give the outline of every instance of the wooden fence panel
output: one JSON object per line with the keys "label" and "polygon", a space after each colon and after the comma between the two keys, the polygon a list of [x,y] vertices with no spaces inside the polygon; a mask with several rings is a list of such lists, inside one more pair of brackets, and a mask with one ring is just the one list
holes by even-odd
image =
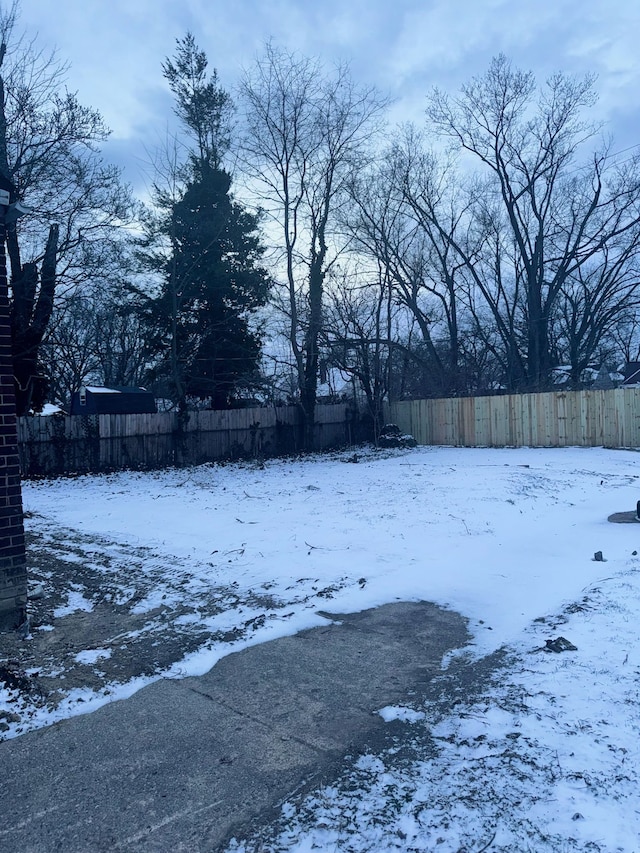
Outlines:
{"label": "wooden fence panel", "polygon": [[628,446],[640,446],[640,389],[633,389],[637,397],[637,405],[633,406],[625,406],[625,428],[627,431],[626,436],[628,440]]}
{"label": "wooden fence panel", "polygon": [[507,400],[505,397],[487,397],[486,402],[488,409],[488,418],[490,433],[490,441],[493,446],[503,446],[509,442],[509,437],[507,429],[508,425],[508,419],[505,405]]}
{"label": "wooden fence panel", "polygon": [[413,435],[419,444],[467,446],[532,446],[553,447],[576,446],[640,447],[640,388],[620,388],[607,390],[562,391],[533,394],[402,401],[389,404],[385,413],[386,421],[398,424],[402,431]]}
{"label": "wooden fence panel", "polygon": [[[175,413],[82,416],[64,416],[19,418],[19,451],[23,476],[52,475],[79,472],[94,472],[125,468],[155,468],[173,465],[189,465],[225,459],[293,454],[300,451],[300,412],[296,406],[283,407],[191,412],[183,420]],[[321,450],[351,443],[354,432],[353,416],[347,405],[317,406],[316,447]]]}

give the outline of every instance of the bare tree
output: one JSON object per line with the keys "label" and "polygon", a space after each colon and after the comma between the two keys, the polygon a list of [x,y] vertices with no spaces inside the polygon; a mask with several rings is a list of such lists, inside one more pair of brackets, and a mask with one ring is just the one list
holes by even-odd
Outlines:
{"label": "bare tree", "polygon": [[244,142],[244,158],[253,191],[257,189],[262,206],[281,235],[284,255],[277,260],[284,273],[286,295],[283,301],[288,317],[289,339],[298,377],[299,401],[303,415],[305,448],[312,449],[319,360],[319,336],[322,328],[324,291],[327,275],[344,247],[336,227],[336,216],[345,198],[345,191],[355,169],[362,167],[366,150],[373,137],[386,104],[372,88],[360,88],[353,83],[346,67],[340,66],[331,75],[318,62],[280,50],[269,43],[263,56],[245,76],[240,90],[246,112],[246,132]]}
{"label": "bare tree", "polygon": [[352,203],[347,224],[354,245],[360,251],[375,258],[384,268],[392,286],[394,300],[406,307],[413,317],[421,336],[420,347],[413,349],[413,356],[418,358],[418,349],[431,378],[431,392],[443,395],[462,391],[460,293],[464,277],[464,263],[450,245],[466,212],[460,202],[450,167],[425,149],[421,136],[408,126],[372,169],[360,173],[352,188]]}
{"label": "bare tree", "polygon": [[130,305],[117,294],[113,294],[110,300],[103,302],[94,314],[93,323],[95,342],[96,371],[100,379],[100,383],[110,387],[127,386],[136,386],[144,384],[149,367],[143,326],[139,314],[131,309]]}
{"label": "bare tree", "polygon": [[32,42],[16,32],[19,4],[16,0],[7,11],[0,11],[0,172],[11,187],[11,202],[24,198],[32,212],[7,227],[7,246],[11,276],[11,320],[18,412],[23,413],[43,403],[46,384],[39,365],[39,350],[51,316],[56,292],[62,287],[87,281],[95,267],[88,267],[87,260],[100,264],[115,238],[116,229],[130,217],[131,201],[128,189],[121,184],[118,170],[103,164],[95,147],[109,135],[98,112],[82,106],[64,84],[68,68],[57,60],[55,53],[45,54]]}
{"label": "bare tree", "polygon": [[376,440],[384,423],[384,404],[389,388],[392,352],[398,345],[396,315],[400,309],[394,302],[392,286],[387,270],[380,262],[372,268],[362,268],[356,263],[350,272],[336,273],[327,292],[323,329],[320,338],[328,365],[336,367],[356,381],[364,396]]}
{"label": "bare tree", "polygon": [[68,411],[73,393],[86,384],[105,385],[110,387],[142,385],[149,365],[141,318],[128,298],[126,283],[116,285],[104,282],[100,289],[76,293],[72,299],[62,300],[54,307],[41,354],[43,365],[51,378],[48,399]]}
{"label": "bare tree", "polygon": [[[472,286],[483,298],[501,338],[504,358],[511,371],[510,382],[523,389],[537,390],[549,387],[553,365],[553,325],[564,294],[588,285],[608,289],[610,295],[627,276],[628,265],[635,262],[635,248],[617,268],[603,258],[607,254],[625,254],[625,244],[639,240],[640,161],[634,159],[622,170],[613,164],[607,149],[593,150],[598,128],[582,117],[595,100],[593,78],[578,80],[556,73],[540,91],[532,74],[515,70],[503,55],[493,60],[487,74],[468,83],[454,99],[434,90],[428,111],[434,129],[480,164],[485,173],[477,191],[472,215],[482,237],[469,244],[452,237],[451,245],[464,263]],[[605,264],[610,272],[602,278],[592,272]],[[578,152],[587,150],[587,158],[578,162]],[[484,251],[475,252],[484,239]]]}
{"label": "bare tree", "polygon": [[101,384],[97,378],[98,362],[96,355],[95,326],[95,304],[91,298],[82,296],[73,300],[62,309],[54,307],[49,325],[47,337],[42,346],[41,358],[45,368],[52,378],[48,392],[49,399],[68,413],[72,394],[80,389],[81,385],[90,383]]}
{"label": "bare tree", "polygon": [[637,313],[640,306],[640,241],[635,234],[628,234],[629,239],[605,246],[593,263],[579,268],[574,275],[567,280],[559,300],[556,326],[557,334],[556,345],[560,361],[570,367],[570,380],[572,387],[579,388],[586,368],[599,368],[603,358],[603,351],[616,352],[614,337],[629,315]]}
{"label": "bare tree", "polygon": [[640,361],[640,312],[632,310],[625,315],[619,318],[608,336],[611,342],[612,356],[612,362],[615,369],[621,372],[625,363]]}

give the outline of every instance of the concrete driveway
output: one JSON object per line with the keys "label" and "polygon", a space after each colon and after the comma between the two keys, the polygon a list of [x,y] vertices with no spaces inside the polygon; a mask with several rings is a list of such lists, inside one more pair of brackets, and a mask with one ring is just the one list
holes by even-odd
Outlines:
{"label": "concrete driveway", "polygon": [[464,618],[426,602],[401,602],[354,614],[324,614],[333,620],[325,626],[229,654],[203,677],[158,681],[130,698],[0,744],[3,784],[0,793],[0,851],[31,853],[118,851],[179,851],[210,853],[223,849],[230,838],[271,817],[283,798],[332,777],[347,757],[383,746],[389,730],[376,711],[384,706],[426,696],[446,651],[463,646],[468,639]]}

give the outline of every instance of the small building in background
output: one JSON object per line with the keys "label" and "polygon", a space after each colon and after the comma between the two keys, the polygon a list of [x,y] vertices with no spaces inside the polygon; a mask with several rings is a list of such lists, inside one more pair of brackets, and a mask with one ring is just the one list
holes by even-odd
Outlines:
{"label": "small building in background", "polygon": [[595,390],[609,390],[617,387],[617,380],[618,374],[615,373],[612,375],[603,363],[600,368],[591,386]]}
{"label": "small building in background", "polygon": [[71,415],[128,414],[138,414],[153,413],[157,411],[156,403],[153,393],[139,387],[121,387],[111,388],[99,386],[84,386],[72,395],[70,410]]}
{"label": "small building in background", "polygon": [[632,362],[628,362],[622,367],[623,378],[622,387],[634,387],[640,385],[640,362],[634,361]]}

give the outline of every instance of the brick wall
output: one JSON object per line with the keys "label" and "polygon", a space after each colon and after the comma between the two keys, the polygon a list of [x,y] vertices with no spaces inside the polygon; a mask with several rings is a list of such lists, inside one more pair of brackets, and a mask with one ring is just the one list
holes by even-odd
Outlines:
{"label": "brick wall", "polygon": [[0,223],[0,337],[0,631],[14,628],[24,621],[26,610],[27,581],[25,547],[17,436],[9,322],[9,308],[2,228]]}

